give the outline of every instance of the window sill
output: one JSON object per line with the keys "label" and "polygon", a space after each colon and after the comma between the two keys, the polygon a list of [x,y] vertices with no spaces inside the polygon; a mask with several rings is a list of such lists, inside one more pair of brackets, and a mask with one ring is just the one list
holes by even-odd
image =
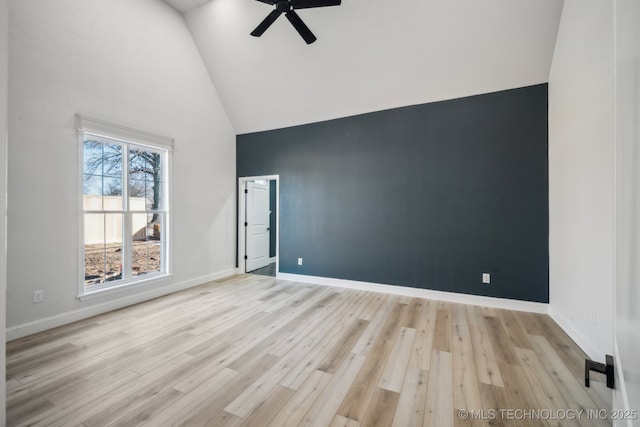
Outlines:
{"label": "window sill", "polygon": [[150,277],[148,278],[120,284],[115,286],[106,287],[86,292],[77,296],[76,298],[82,301],[87,300],[106,295],[118,293],[139,288],[153,283],[166,281],[169,279],[173,278],[173,274],[166,274]]}

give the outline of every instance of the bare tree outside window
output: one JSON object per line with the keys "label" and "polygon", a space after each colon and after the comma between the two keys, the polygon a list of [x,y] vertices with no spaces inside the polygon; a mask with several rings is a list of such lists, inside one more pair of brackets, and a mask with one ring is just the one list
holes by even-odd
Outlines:
{"label": "bare tree outside window", "polygon": [[[129,197],[147,197],[150,203],[149,210],[153,211],[159,209],[161,194],[161,154],[143,149],[130,149],[129,154]],[[84,174],[101,175],[107,177],[122,176],[123,160],[123,151],[120,146],[109,145],[97,140],[86,140],[85,145],[85,152],[89,151],[91,154],[85,160]],[[116,182],[109,182],[106,186],[107,195],[122,195],[122,187]]]}

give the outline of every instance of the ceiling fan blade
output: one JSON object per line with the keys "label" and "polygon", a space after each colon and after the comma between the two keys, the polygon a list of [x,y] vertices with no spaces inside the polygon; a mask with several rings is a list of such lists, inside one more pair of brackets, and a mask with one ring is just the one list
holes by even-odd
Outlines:
{"label": "ceiling fan blade", "polygon": [[[312,8],[332,6],[337,6],[341,4],[341,0],[293,0],[291,3],[293,9],[299,9]],[[260,0],[258,1],[264,1]]]}
{"label": "ceiling fan blade", "polygon": [[287,18],[298,32],[308,45],[316,41],[316,38],[309,28],[306,26],[299,16],[295,11],[292,10],[286,13]]}
{"label": "ceiling fan blade", "polygon": [[273,5],[278,1],[276,0],[256,0],[258,1],[272,5]]}
{"label": "ceiling fan blade", "polygon": [[277,10],[273,10],[251,33],[252,36],[259,37],[272,25],[281,14],[281,12]]}

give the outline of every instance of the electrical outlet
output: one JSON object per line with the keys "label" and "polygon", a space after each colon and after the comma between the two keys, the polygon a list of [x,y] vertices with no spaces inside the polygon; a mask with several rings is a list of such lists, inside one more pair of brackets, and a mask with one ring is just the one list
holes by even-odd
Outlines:
{"label": "electrical outlet", "polygon": [[488,273],[482,273],[482,283],[486,284],[490,284],[491,282],[491,275]]}
{"label": "electrical outlet", "polygon": [[298,258],[298,264],[299,266],[303,265],[303,258]]}
{"label": "electrical outlet", "polygon": [[44,298],[44,291],[42,290],[37,290],[39,291],[34,291],[33,296],[33,303],[38,303],[43,302]]}

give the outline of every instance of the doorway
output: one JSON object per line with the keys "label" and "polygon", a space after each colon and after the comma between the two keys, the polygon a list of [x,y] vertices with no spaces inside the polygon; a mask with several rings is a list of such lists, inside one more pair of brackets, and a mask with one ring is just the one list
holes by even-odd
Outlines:
{"label": "doorway", "polygon": [[239,178],[238,217],[238,269],[240,273],[249,273],[267,276],[276,277],[279,270],[279,177],[276,175]]}

